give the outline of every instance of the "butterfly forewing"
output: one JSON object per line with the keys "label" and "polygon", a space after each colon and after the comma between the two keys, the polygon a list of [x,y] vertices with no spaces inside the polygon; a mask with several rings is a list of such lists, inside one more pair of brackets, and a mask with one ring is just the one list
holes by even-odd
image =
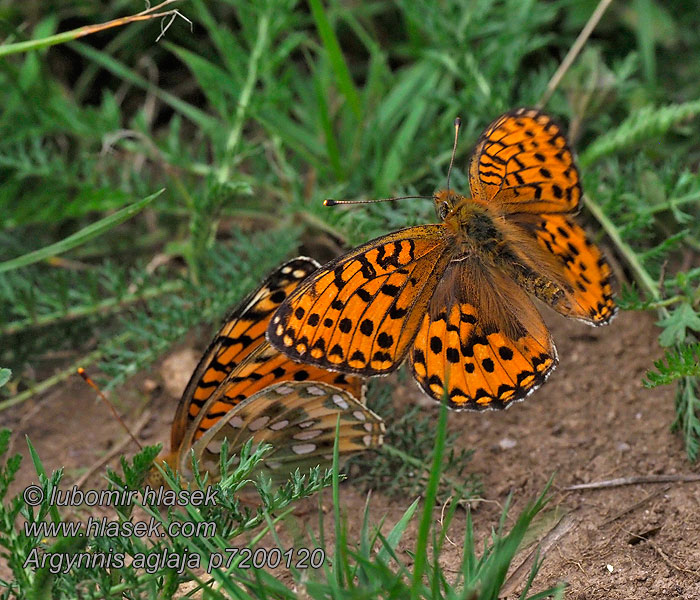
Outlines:
{"label": "butterfly forewing", "polygon": [[[230,456],[237,454],[244,443],[252,437],[254,445],[264,442],[271,444],[274,448],[264,461],[267,473],[282,479],[297,468],[304,469],[316,465],[329,466],[331,462],[337,422],[340,418],[339,441],[339,453],[344,458],[361,451],[378,448],[383,443],[384,423],[378,416],[344,390],[320,382],[286,382],[273,385],[246,400],[227,413],[194,444],[193,448],[202,468],[216,475],[222,442],[227,438]],[[187,452],[180,455],[181,469],[189,468],[189,458]]]}
{"label": "butterfly forewing", "polygon": [[268,338],[275,347],[295,359],[346,372],[367,375],[387,373],[397,368],[404,358],[436,286],[449,260],[449,249],[444,241],[445,232],[441,224],[408,228],[374,240],[323,267],[292,293],[275,314],[268,329]]}
{"label": "butterfly forewing", "polygon": [[301,281],[318,268],[318,262],[306,257],[297,257],[279,266],[254,290],[233,309],[205,352],[188,383],[177,410],[171,433],[171,445],[174,450],[180,446],[188,426],[214,391],[224,379],[244,358],[252,353],[265,339],[265,331],[272,313],[288,295]]}
{"label": "butterfly forewing", "polygon": [[535,109],[519,108],[503,115],[488,126],[478,141],[470,162],[469,178],[472,197],[478,200],[497,203],[504,213],[569,213],[577,210],[582,194],[578,171],[571,151],[559,126],[547,115]]}

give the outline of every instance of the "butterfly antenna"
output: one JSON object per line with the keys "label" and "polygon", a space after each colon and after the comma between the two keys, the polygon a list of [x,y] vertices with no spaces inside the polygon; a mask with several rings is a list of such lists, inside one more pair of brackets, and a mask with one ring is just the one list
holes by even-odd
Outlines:
{"label": "butterfly antenna", "polygon": [[450,181],[451,173],[454,162],[458,140],[459,131],[461,126],[461,118],[457,116],[454,122],[455,131],[454,142],[447,177],[447,190],[449,194],[450,188]]}
{"label": "butterfly antenna", "polygon": [[365,204],[383,202],[407,199],[432,199],[432,196],[410,195],[411,196],[394,197],[379,199],[353,200],[336,200],[328,198],[323,201],[323,206],[330,206],[354,204]]}
{"label": "butterfly antenna", "polygon": [[78,367],[77,372],[85,381],[89,385],[94,389],[95,389],[101,399],[109,408],[116,419],[125,430],[140,450],[144,450],[142,446],[119,415],[114,406],[98,386],[87,374],[84,368]]}

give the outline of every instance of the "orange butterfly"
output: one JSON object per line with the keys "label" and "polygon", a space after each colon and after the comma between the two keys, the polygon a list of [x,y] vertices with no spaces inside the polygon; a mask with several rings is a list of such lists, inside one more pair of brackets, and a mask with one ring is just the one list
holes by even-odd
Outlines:
{"label": "orange butterfly", "polygon": [[617,311],[612,297],[610,269],[600,251],[568,215],[577,212],[582,193],[578,170],[561,130],[546,113],[521,107],[499,117],[481,134],[469,166],[471,199],[449,189],[436,192],[432,200],[441,223],[411,227],[377,238],[328,263],[298,286],[278,308],[266,333],[272,345],[290,357],[330,369],[367,376],[382,375],[395,370],[408,355],[415,379],[427,394],[440,402],[445,392],[451,409],[503,408],[523,398],[544,382],[558,362],[550,332],[527,294],[533,295],[560,313],[593,325],[606,325]]}
{"label": "orange butterfly", "polygon": [[228,440],[230,456],[237,454],[245,441],[252,437],[255,443],[270,442],[274,449],[266,456],[264,467],[267,474],[283,480],[292,470],[330,463],[335,436],[337,419],[340,415],[339,451],[342,457],[381,445],[384,426],[382,419],[364,405],[364,383],[358,378],[295,362],[271,347],[264,337],[270,317],[278,306],[301,281],[320,266],[307,257],[298,257],[279,266],[231,312],[201,359],[188,384],[178,407],[171,431],[171,452],[162,458],[187,477],[191,471],[191,450],[195,454],[202,469],[217,477],[220,450],[224,437]]}

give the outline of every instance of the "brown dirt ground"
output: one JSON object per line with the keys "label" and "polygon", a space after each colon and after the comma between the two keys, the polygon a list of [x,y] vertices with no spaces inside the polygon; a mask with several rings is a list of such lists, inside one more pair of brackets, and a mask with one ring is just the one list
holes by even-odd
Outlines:
{"label": "brown dirt ground", "polygon": [[[508,522],[509,526],[525,503],[540,493],[552,473],[557,472],[551,503],[539,526],[540,538],[552,530],[561,514],[564,518],[549,537],[551,543],[533,589],[538,590],[562,580],[568,582],[567,599],[700,598],[700,482],[631,485],[598,490],[565,491],[571,485],[628,476],[698,473],[700,469],[687,461],[680,436],[668,431],[674,415],[672,389],[644,390],[639,383],[643,374],[659,354],[652,317],[624,312],[607,328],[596,329],[550,314],[546,316],[559,350],[560,365],[546,385],[523,402],[503,412],[449,414],[449,428],[462,432],[462,444],[476,449],[471,469],[483,475],[485,495],[472,514],[479,544],[497,523],[501,508],[509,493],[513,493],[513,505]],[[15,494],[35,479],[23,437],[28,434],[48,470],[65,467],[64,489],[125,436],[85,383],[77,378],[42,397],[0,414],[0,424],[14,429],[14,450],[25,455],[22,468],[12,490]],[[134,379],[134,384],[120,390],[118,405],[130,423],[136,422],[138,408],[147,405],[154,415],[139,436],[147,443],[167,442],[178,391],[185,383],[208,336],[203,334],[198,341],[186,342],[157,368]],[[457,570],[466,519],[460,510],[448,534],[456,545],[448,547],[441,560],[448,574]],[[349,483],[341,491],[352,534],[358,527],[366,497]],[[386,514],[385,531],[393,525],[406,508],[374,492],[372,506],[374,521]],[[419,391],[413,386],[396,389],[395,402],[419,401]],[[516,598],[524,578],[516,574],[506,589],[508,598]],[[311,503],[297,516],[313,525],[318,520]],[[87,488],[103,487],[102,467],[89,479]],[[415,538],[415,523],[409,528],[402,548],[410,549]],[[162,384],[177,375],[180,381],[169,394]],[[532,548],[520,552],[513,565],[520,565]],[[437,415],[437,406],[427,405],[425,409]]]}

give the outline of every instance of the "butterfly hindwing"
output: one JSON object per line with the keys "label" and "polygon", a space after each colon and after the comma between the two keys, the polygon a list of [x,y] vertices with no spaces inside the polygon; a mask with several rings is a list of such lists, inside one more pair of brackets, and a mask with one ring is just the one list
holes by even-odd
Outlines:
{"label": "butterfly hindwing", "polygon": [[421,388],[435,400],[441,401],[446,392],[449,408],[476,410],[491,408],[504,408],[526,396],[543,382],[557,364],[556,350],[546,327],[533,304],[524,292],[508,278],[496,272],[486,272],[476,260],[466,261],[461,271],[451,266],[440,285],[458,291],[454,294],[438,288],[416,338],[410,356],[413,373]]}
{"label": "butterfly hindwing", "polygon": [[[213,426],[194,444],[193,449],[202,469],[217,473],[221,446],[225,437],[228,441],[229,457],[238,454],[243,444],[252,437],[254,445],[265,441],[274,448],[264,461],[265,472],[277,479],[284,479],[297,468],[304,470],[316,465],[327,467],[331,464],[337,421],[339,417],[339,454],[344,458],[361,451],[378,448],[383,442],[384,427],[383,420],[346,391],[324,383],[314,382],[287,382],[277,383],[250,397],[230,411]],[[189,469],[189,454],[181,453],[180,469]]]}
{"label": "butterfly hindwing", "polygon": [[187,385],[177,410],[171,433],[171,445],[174,450],[180,446],[188,426],[217,387],[239,363],[265,341],[265,332],[270,316],[279,305],[302,280],[319,267],[315,260],[305,257],[297,257],[281,265],[269,274],[263,282],[237,305],[227,317],[202,357]]}
{"label": "butterfly hindwing", "polygon": [[480,201],[497,203],[504,213],[568,213],[577,211],[582,194],[579,175],[572,153],[560,128],[549,116],[535,109],[518,108],[503,115],[490,124],[480,137],[470,162],[469,177],[472,197]]}
{"label": "butterfly hindwing", "polygon": [[449,253],[444,241],[444,229],[440,224],[408,228],[374,240],[325,265],[295,290],[276,312],[268,329],[268,339],[277,348],[294,359],[349,373],[375,375],[393,371],[401,363],[416,332],[435,288],[449,261]]}

